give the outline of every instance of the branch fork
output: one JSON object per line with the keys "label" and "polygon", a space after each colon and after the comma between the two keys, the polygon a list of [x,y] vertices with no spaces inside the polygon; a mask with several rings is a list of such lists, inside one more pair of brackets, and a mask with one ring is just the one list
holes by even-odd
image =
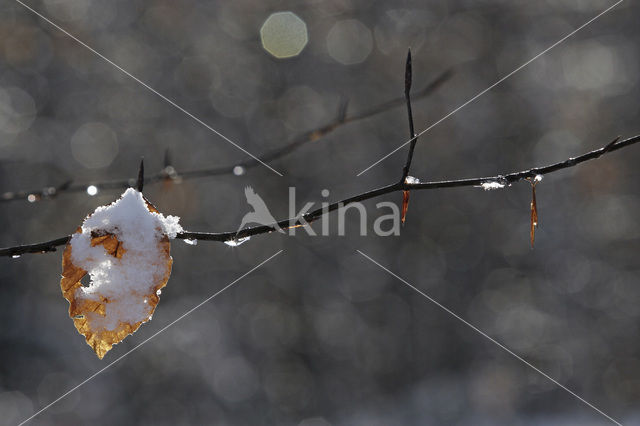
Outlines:
{"label": "branch fork", "polygon": [[[439,181],[423,182],[409,175],[414,151],[417,139],[414,129],[410,94],[412,74],[411,54],[409,50],[405,68],[405,102],[407,107],[411,140],[407,159],[403,168],[401,179],[394,183],[353,196],[312,211],[298,218],[289,218],[270,225],[262,225],[235,231],[215,233],[185,231],[176,235],[176,239],[216,241],[224,242],[237,241],[256,235],[272,233],[280,229],[286,229],[311,223],[322,216],[349,204],[363,201],[399,191],[403,193],[402,221],[404,224],[408,207],[410,191],[416,190],[439,189],[459,187],[482,187],[487,190],[510,185],[521,180],[526,180],[531,184],[532,190],[530,239],[533,247],[535,230],[538,225],[538,216],[535,189],[536,185],[544,175],[575,166],[584,162],[596,159],[604,155],[640,143],[640,134],[624,140],[619,136],[601,148],[586,153],[554,164],[495,176]],[[46,242],[9,247],[0,249],[0,256],[11,256],[16,257],[26,253],[43,253],[55,251],[57,246],[66,245],[71,236],[66,236]],[[137,181],[128,182],[130,186],[135,185],[141,192],[144,185],[144,166],[141,160]],[[360,119],[374,114],[369,112],[351,120]],[[495,188],[486,188],[486,184],[496,183]],[[345,123],[349,121],[348,116],[340,122]],[[161,180],[156,175],[150,181]],[[166,175],[161,175],[162,180],[167,179]],[[198,173],[192,172],[191,177]],[[287,150],[292,148],[288,145]]]}

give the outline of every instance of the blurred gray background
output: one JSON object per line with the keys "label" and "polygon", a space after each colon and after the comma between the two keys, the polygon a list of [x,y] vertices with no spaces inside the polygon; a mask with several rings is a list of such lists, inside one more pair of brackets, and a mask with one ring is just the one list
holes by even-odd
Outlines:
{"label": "blurred gray background", "polygon": [[[533,251],[529,244],[529,185],[523,182],[492,193],[473,188],[413,192],[406,225],[398,237],[359,236],[356,214],[350,213],[346,236],[337,236],[335,214],[330,217],[332,237],[261,235],[238,247],[201,241],[196,247],[173,241],[174,271],[152,320],[99,361],[74,328],[59,287],[61,252],[0,259],[0,423],[15,425],[280,249],[285,252],[32,420],[31,424],[276,425],[377,425],[610,424],[608,420],[356,253],[359,248],[622,423],[640,424],[640,296],[639,147],[631,147],[583,165],[547,176],[538,186],[540,226]],[[350,114],[402,95],[406,49],[411,46],[414,58],[414,88],[420,88],[450,67],[456,74],[432,96],[414,103],[416,126],[420,131],[614,3],[600,0],[498,1],[116,1],[46,0],[28,4],[255,155],[284,145],[299,133],[333,121],[342,98],[348,98]],[[3,0],[0,7],[0,193],[59,185],[70,179],[77,183],[134,177],[141,155],[150,174],[160,171],[168,148],[176,171],[227,165],[247,160],[247,156],[12,0]],[[493,175],[558,161],[604,145],[618,135],[638,134],[640,5],[628,0],[423,136],[417,147],[411,174],[425,180]],[[288,186],[296,187],[299,210],[306,201],[322,202],[322,188],[333,201],[398,180],[407,150],[402,150],[356,179],[356,174],[407,139],[406,110],[399,108],[345,127],[271,164],[284,178],[261,166],[243,173],[145,187],[145,194],[163,213],[179,215],[186,230],[232,232],[249,209],[242,189],[251,184],[278,219],[288,217]],[[32,203],[21,201],[0,203],[0,246],[47,240],[71,233],[88,213],[118,197],[119,190],[101,190],[94,197],[78,192]],[[402,202],[400,193],[369,201],[368,231],[381,212],[374,205],[381,201]],[[271,13],[287,13],[263,28]]]}

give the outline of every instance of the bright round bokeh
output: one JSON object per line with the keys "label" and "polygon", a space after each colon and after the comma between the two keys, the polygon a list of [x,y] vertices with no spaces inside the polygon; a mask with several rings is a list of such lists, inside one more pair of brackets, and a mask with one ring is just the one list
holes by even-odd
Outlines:
{"label": "bright round bokeh", "polygon": [[348,19],[336,23],[329,32],[326,39],[327,49],[330,56],[336,61],[344,65],[349,65],[358,64],[366,60],[373,48],[373,38],[370,30],[361,21],[354,19]]}
{"label": "bright round bokeh", "polygon": [[90,169],[102,168],[110,165],[115,158],[118,152],[118,142],[116,134],[110,127],[103,123],[97,122],[90,122],[83,125],[75,132],[70,141],[72,155],[77,162]]}
{"label": "bright round bokeh", "polygon": [[308,41],[308,35],[306,23],[294,13],[288,12],[279,12],[271,14],[263,24],[260,30],[261,41],[264,49],[273,56],[280,59],[295,57],[301,53]]}

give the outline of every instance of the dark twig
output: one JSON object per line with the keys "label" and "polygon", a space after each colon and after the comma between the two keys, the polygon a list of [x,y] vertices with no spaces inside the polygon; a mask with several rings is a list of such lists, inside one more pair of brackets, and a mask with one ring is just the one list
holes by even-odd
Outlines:
{"label": "dark twig", "polygon": [[[405,183],[410,171],[414,151],[417,141],[417,137],[415,133],[412,110],[410,93],[412,82],[412,63],[411,50],[409,49],[408,51],[405,68],[405,88],[404,92],[408,117],[409,129],[409,135],[411,139],[409,150],[406,162],[403,168],[402,176],[400,180],[401,183]],[[409,204],[410,196],[410,190],[403,190],[403,194],[401,220],[402,224],[404,225]]]}
{"label": "dark twig", "polygon": [[23,254],[28,253],[43,253],[57,251],[56,247],[67,244],[71,237],[72,236],[66,236],[51,241],[40,243],[17,246],[4,249],[0,249],[0,256],[12,256],[17,257]]}
{"label": "dark twig", "polygon": [[[337,119],[329,124],[303,133],[284,146],[268,152],[258,157],[263,161],[268,162],[282,158],[309,143],[317,141],[342,126],[354,122],[364,120],[402,105],[405,101],[404,96],[380,104],[355,114],[348,115],[346,110],[348,102],[345,100],[341,101]],[[66,182],[64,187],[58,187],[50,186],[31,191],[11,191],[0,194],[0,201],[7,201],[28,200],[32,202],[52,198],[62,193],[69,193],[86,192],[88,186],[93,185],[100,191],[116,189],[124,189],[136,185],[136,179],[123,179],[111,181],[82,183]],[[252,158],[230,165],[178,172],[171,163],[169,153],[165,150],[164,166],[163,170],[144,179],[147,185],[162,182],[180,182],[184,180],[232,174],[237,165],[246,169],[253,168],[261,163]],[[453,70],[447,70],[439,75],[425,87],[414,95],[414,100],[425,98],[447,81],[453,74]]]}
{"label": "dark twig", "polygon": [[[479,186],[485,183],[497,182],[503,185],[508,185],[529,178],[533,178],[537,175],[546,175],[564,169],[572,167],[587,161],[596,159],[603,155],[632,145],[640,142],[640,134],[625,140],[610,143],[599,149],[550,165],[502,175],[486,177],[417,183],[399,182],[376,189],[333,203],[327,207],[319,208],[304,215],[300,218],[290,218],[277,222],[278,227],[286,229],[312,222],[327,213],[352,203],[366,200],[397,191]],[[237,231],[217,233],[193,232],[182,232],[175,238],[215,241],[228,241],[277,231],[275,226],[258,226]],[[38,253],[54,251],[55,247],[66,244],[71,237],[67,236],[46,242],[0,249],[0,256],[14,256],[29,253]]]}
{"label": "dark twig", "polygon": [[408,117],[410,136],[411,140],[407,159],[403,171],[401,182],[404,182],[409,173],[415,147],[417,142],[417,138],[415,133],[412,110],[410,91],[412,83],[412,63],[411,50],[409,49],[406,60],[405,75],[405,92],[404,92]]}
{"label": "dark twig", "polygon": [[142,193],[143,192],[144,180],[144,162],[143,157],[140,162],[138,174],[136,187],[138,191]]}

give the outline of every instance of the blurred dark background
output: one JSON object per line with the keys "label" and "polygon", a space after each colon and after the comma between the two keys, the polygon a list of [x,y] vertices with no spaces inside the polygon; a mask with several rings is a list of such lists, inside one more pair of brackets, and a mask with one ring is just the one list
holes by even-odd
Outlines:
{"label": "blurred dark background", "polygon": [[[280,249],[285,252],[32,420],[32,424],[294,425],[299,426],[356,425],[608,424],[608,420],[356,253],[360,249],[624,424],[640,423],[640,296],[639,147],[631,147],[583,165],[547,176],[537,187],[540,223],[534,250],[529,247],[529,185],[525,182],[491,193],[475,188],[413,192],[405,228],[399,237],[376,237],[372,231],[378,201],[402,202],[399,193],[368,201],[368,236],[359,236],[357,215],[350,213],[346,236],[337,236],[335,214],[330,217],[332,237],[260,235],[239,247],[201,241],[196,247],[173,241],[174,269],[153,319],[99,361],[74,328],[59,288],[61,252],[0,259],[0,423],[15,425]],[[420,131],[614,3],[600,0],[496,1],[123,1],[42,0],[28,4],[255,155],[280,147],[302,132],[334,120],[342,98],[348,98],[350,114],[402,95],[406,49],[412,47],[416,90],[450,67],[456,74],[433,95],[414,103],[416,126]],[[233,164],[246,160],[247,156],[12,0],[4,0],[0,8],[0,192],[133,177],[143,155],[148,174],[161,170],[167,148],[177,171]],[[617,136],[638,134],[640,6],[629,1],[620,5],[423,136],[417,147],[411,174],[425,180],[493,175],[558,161],[602,146]],[[249,208],[242,189],[251,184],[279,219],[288,217],[288,187],[296,187],[298,210],[308,201],[322,202],[321,189],[335,200],[398,180],[407,150],[402,150],[358,178],[356,174],[407,139],[406,110],[399,108],[345,127],[269,165],[284,173],[282,178],[264,167],[170,185],[147,185],[144,193],[163,213],[179,215],[184,228],[195,231],[233,231]],[[0,203],[0,246],[47,240],[71,233],[96,206],[114,201],[120,191],[101,190],[93,197],[84,193],[62,194],[50,200]]]}

